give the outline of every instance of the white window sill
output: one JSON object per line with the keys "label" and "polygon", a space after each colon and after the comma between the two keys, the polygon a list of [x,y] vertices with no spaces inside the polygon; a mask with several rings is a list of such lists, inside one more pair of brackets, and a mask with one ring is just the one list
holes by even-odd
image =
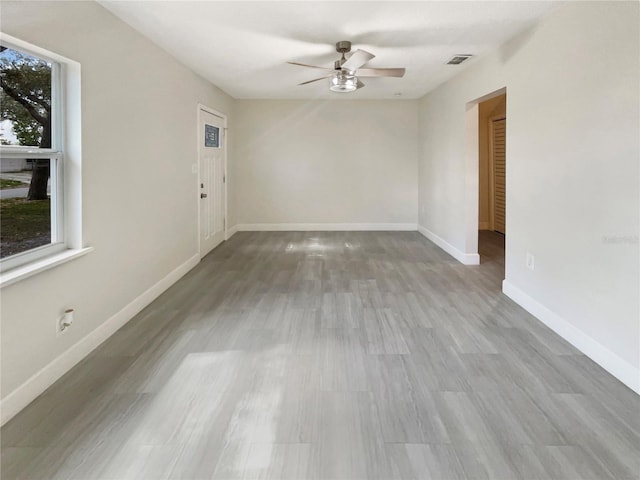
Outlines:
{"label": "white window sill", "polygon": [[0,288],[2,288],[67,262],[85,255],[93,251],[93,246],[79,249],[69,249],[62,252],[7,271],[0,273]]}

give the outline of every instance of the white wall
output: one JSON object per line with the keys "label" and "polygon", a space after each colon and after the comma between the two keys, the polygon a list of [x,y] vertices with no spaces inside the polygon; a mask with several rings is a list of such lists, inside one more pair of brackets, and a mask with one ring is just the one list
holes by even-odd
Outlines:
{"label": "white wall", "polygon": [[[468,230],[477,211],[469,208],[477,198],[477,167],[465,158],[465,104],[507,86],[507,250],[505,291],[628,384],[640,389],[639,243],[639,71],[639,4],[635,2],[570,2],[544,20],[539,26],[516,39],[426,96],[421,103],[420,215],[419,224],[464,252],[469,247]],[[525,268],[526,252],[535,254],[535,271]],[[605,237],[619,238],[618,243],[606,243]]]}
{"label": "white wall", "polygon": [[243,226],[262,224],[342,224],[415,225],[417,220],[417,188],[418,110],[416,101],[263,101],[241,100],[236,103],[236,128],[233,133],[236,154],[237,198],[237,222]]}
{"label": "white wall", "polygon": [[[82,85],[83,235],[86,244],[95,247],[94,253],[2,289],[2,398],[6,399],[28,379],[100,326],[144,292],[177,268],[193,259],[197,252],[197,181],[191,166],[197,161],[196,140],[196,105],[201,102],[223,112],[231,113],[234,100],[199,77],[94,2],[3,2],[1,29],[5,33],[82,63]],[[68,333],[56,339],[55,321],[68,306],[76,309],[76,322]]]}

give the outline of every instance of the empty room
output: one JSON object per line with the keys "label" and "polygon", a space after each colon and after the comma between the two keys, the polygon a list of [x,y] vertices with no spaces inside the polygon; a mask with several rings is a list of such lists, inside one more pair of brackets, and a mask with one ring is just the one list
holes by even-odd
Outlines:
{"label": "empty room", "polygon": [[636,1],[88,1],[0,1],[0,162],[1,480],[201,480],[640,479],[640,4]]}

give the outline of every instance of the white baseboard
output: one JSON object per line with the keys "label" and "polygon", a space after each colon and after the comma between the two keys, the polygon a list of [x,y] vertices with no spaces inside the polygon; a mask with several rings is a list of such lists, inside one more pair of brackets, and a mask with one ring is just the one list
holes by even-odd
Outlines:
{"label": "white baseboard", "polygon": [[502,292],[571,344],[631,389],[640,394],[640,369],[623,359],[591,337],[587,335],[569,322],[552,311],[506,280],[504,280],[502,286]]}
{"label": "white baseboard", "polygon": [[226,240],[230,239],[233,235],[239,231],[238,229],[238,225],[235,225],[227,230],[225,240]]}
{"label": "white baseboard", "polygon": [[478,229],[481,230],[488,230],[490,229],[490,225],[489,222],[479,222],[478,225]]}
{"label": "white baseboard", "polygon": [[415,231],[418,225],[411,223],[284,223],[286,224],[279,223],[277,224],[240,224],[235,227],[238,231]]}
{"label": "white baseboard", "polygon": [[166,290],[200,262],[200,255],[194,255],[115,314],[31,377],[15,390],[6,396],[0,404],[1,424],[3,425],[35,399],[56,381],[84,358]]}
{"label": "white baseboard", "polygon": [[422,226],[418,225],[418,231],[423,235],[463,264],[468,265],[480,265],[480,259],[479,254],[469,254],[461,251],[437,235]]}

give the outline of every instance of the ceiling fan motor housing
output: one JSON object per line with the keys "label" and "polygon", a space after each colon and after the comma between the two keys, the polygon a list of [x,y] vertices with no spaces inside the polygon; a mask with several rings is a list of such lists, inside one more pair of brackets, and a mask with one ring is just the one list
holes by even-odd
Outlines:
{"label": "ceiling fan motor housing", "polygon": [[340,41],[336,43],[336,51],[343,54],[351,51],[351,42],[349,41]]}

